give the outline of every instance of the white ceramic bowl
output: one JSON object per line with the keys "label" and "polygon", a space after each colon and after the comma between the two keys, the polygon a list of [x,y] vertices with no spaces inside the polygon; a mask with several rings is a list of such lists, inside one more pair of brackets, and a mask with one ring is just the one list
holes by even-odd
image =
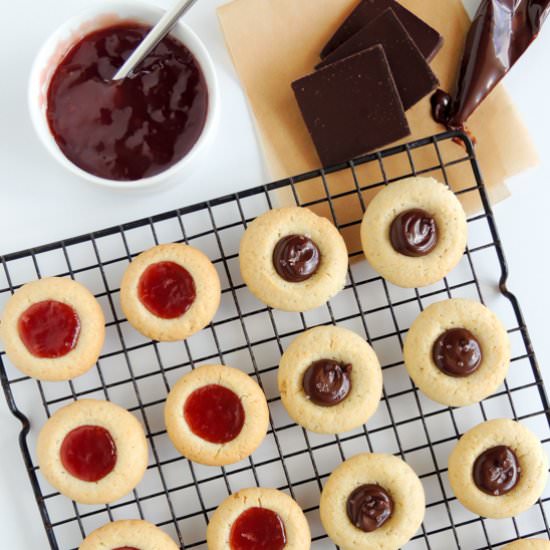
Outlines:
{"label": "white ceramic bowl", "polygon": [[72,18],[58,28],[43,45],[34,62],[31,72],[28,94],[31,119],[40,140],[55,159],[69,171],[97,185],[118,189],[143,189],[158,185],[178,173],[183,178],[193,172],[214,136],[219,118],[219,89],[213,62],[205,46],[193,31],[181,21],[172,30],[171,35],[180,41],[193,53],[203,72],[208,87],[209,101],[206,121],[201,135],[191,150],[178,162],[157,175],[133,181],[119,181],[98,177],[83,170],[68,159],[58,146],[50,130],[46,115],[47,90],[54,72],[58,65],[70,48],[91,32],[128,20],[148,25],[154,25],[164,13],[160,8],[132,1],[111,0],[107,3],[102,3]]}

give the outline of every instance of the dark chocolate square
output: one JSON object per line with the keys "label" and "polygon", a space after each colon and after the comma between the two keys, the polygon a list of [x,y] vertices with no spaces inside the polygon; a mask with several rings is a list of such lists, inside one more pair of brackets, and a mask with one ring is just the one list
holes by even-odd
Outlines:
{"label": "dark chocolate square", "polygon": [[383,46],[405,110],[411,107],[437,87],[439,83],[426,60],[408,33],[391,8],[388,8],[375,18],[347,41],[327,56],[316,68],[322,67],[368,48],[378,43]]}
{"label": "dark chocolate square", "polygon": [[441,47],[443,42],[442,36],[433,28],[394,0],[362,0],[324,47],[320,55],[322,59],[345,42],[387,8],[392,8],[428,62],[434,57]]}
{"label": "dark chocolate square", "polygon": [[344,162],[404,137],[410,133],[403,107],[384,50],[379,44],[368,49],[325,67],[292,83],[293,89],[303,116],[323,165],[328,166]]}

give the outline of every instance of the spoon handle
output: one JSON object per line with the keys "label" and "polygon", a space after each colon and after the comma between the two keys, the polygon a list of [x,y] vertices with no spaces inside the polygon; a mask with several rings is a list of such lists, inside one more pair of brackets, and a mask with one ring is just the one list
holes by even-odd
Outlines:
{"label": "spoon handle", "polygon": [[112,80],[120,80],[126,78],[149,54],[170,31],[182,15],[194,5],[197,0],[178,0],[172,8],[168,10],[146,36],[121,67],[116,73]]}

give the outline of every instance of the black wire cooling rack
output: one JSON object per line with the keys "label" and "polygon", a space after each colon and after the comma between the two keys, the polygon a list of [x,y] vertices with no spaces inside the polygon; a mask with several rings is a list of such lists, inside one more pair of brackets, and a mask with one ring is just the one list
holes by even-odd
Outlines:
{"label": "black wire cooling rack", "polygon": [[[341,461],[361,451],[390,452],[402,457],[418,472],[426,491],[428,509],[421,529],[405,549],[466,550],[497,548],[515,538],[550,534],[547,513],[550,497],[547,493],[531,510],[514,519],[496,521],[476,517],[457,503],[447,482],[447,457],[460,434],[483,420],[503,416],[519,420],[536,432],[547,449],[550,439],[548,402],[527,330],[517,300],[505,287],[508,273],[493,215],[470,141],[460,133],[445,133],[364,157],[352,163],[310,173],[116,227],[2,257],[0,276],[0,307],[20,285],[37,278],[53,275],[73,277],[92,290],[102,305],[107,317],[107,341],[96,368],[71,382],[43,383],[21,376],[1,351],[0,377],[9,407],[22,424],[19,443],[51,549],[75,549],[89,532],[113,519],[146,518],[166,530],[183,548],[206,548],[205,531],[209,516],[227,495],[247,486],[271,486],[286,491],[300,503],[311,524],[314,550],[335,549],[322,529],[317,511],[322,483]],[[478,206],[480,213],[469,217],[470,244],[459,266],[443,282],[425,289],[404,290],[387,283],[361,261],[357,236],[365,203],[375,190],[391,181],[415,174],[429,174],[451,185],[468,204]],[[285,313],[265,307],[248,292],[240,278],[237,253],[240,236],[249,222],[271,207],[290,203],[309,207],[331,218],[349,241],[351,261],[346,288],[325,306],[304,314]],[[81,506],[60,495],[44,480],[36,462],[35,446],[38,430],[55,410],[78,398],[109,399],[129,409],[144,424],[150,446],[149,466],[144,479],[130,495],[108,506]],[[450,297],[468,297],[480,300],[497,312],[509,330],[513,353],[510,375],[497,393],[480,404],[454,410],[431,402],[414,387],[402,365],[401,348],[405,333],[416,316],[430,303]],[[310,326],[332,323],[346,326],[366,337],[376,350],[384,370],[384,393],[380,408],[365,428],[337,436],[322,436],[308,432],[292,422],[281,405],[276,385],[276,370],[281,353],[294,336]],[[177,379],[200,363],[224,363],[242,369],[256,378],[268,397],[272,422],[264,443],[248,460],[223,468],[203,467],[177,455],[164,430],[162,410],[166,394]],[[184,342],[153,343],[132,330],[120,310],[118,295],[121,276],[132,257],[159,242],[187,242],[205,251],[217,267],[223,287],[221,308],[210,326]]]}

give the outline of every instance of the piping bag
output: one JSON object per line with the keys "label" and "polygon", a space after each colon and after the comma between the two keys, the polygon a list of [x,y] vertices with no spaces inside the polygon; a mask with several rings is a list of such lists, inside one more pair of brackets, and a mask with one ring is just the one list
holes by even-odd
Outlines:
{"label": "piping bag", "polygon": [[550,0],[482,0],[467,36],[454,98],[442,90],[436,91],[431,100],[433,118],[451,129],[463,129],[468,118],[508,72],[537,36],[550,10]]}

